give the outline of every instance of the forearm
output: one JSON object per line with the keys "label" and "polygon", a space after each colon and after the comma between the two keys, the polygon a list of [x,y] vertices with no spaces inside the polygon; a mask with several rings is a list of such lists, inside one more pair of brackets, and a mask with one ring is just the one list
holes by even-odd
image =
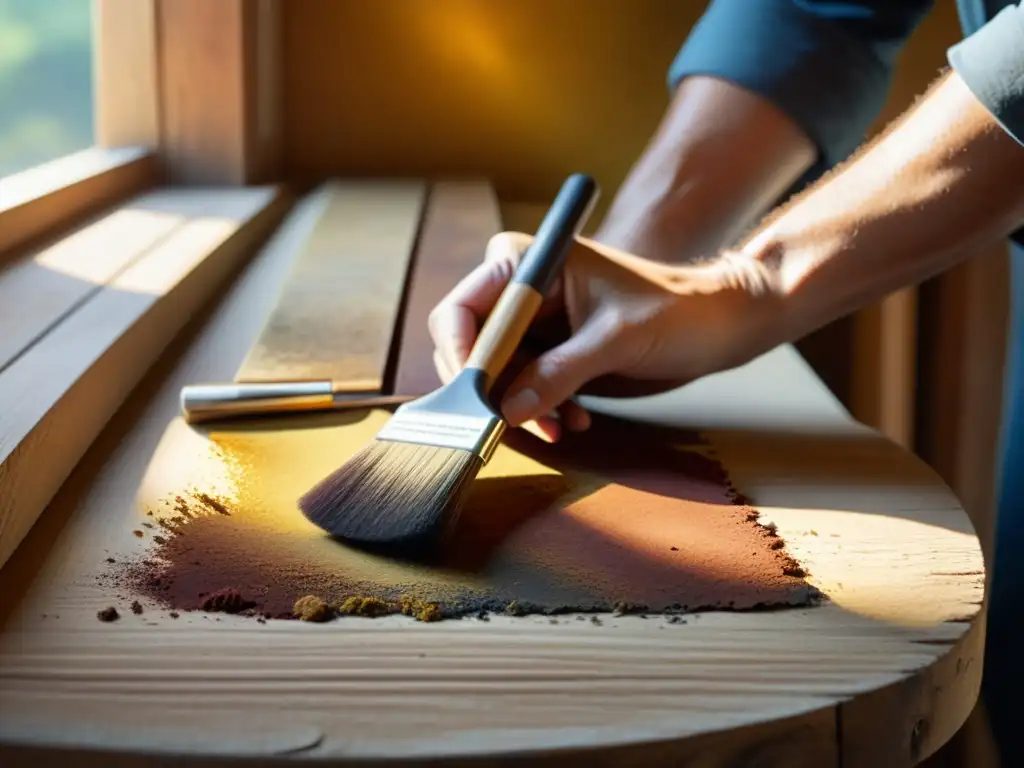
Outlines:
{"label": "forearm", "polygon": [[897,123],[859,154],[776,213],[747,240],[741,250],[767,266],[779,297],[779,310],[769,331],[777,342],[797,338],[838,317],[869,304],[896,289],[918,283],[956,264],[988,243],[1011,232],[1024,221],[1024,148],[1001,128],[955,73],[948,73]]}
{"label": "forearm", "polygon": [[767,100],[726,81],[710,77],[696,76],[683,80],[654,136],[622,185],[595,238],[601,242],[660,261],[683,262],[735,243],[815,161],[816,148],[800,127]]}

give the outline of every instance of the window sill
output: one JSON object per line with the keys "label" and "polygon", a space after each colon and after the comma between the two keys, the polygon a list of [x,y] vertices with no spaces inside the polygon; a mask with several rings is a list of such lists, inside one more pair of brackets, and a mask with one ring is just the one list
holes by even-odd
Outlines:
{"label": "window sill", "polygon": [[156,183],[159,177],[159,166],[152,151],[141,147],[121,147],[113,148],[93,147],[0,179],[0,261],[6,260],[11,252],[45,235],[64,229],[85,215]]}
{"label": "window sill", "polygon": [[[0,567],[6,561],[111,417],[192,316],[212,300],[241,265],[247,261],[282,218],[292,199],[281,187],[222,188],[218,189],[157,187],[96,212],[89,220],[61,236],[42,231],[51,241],[0,264],[0,305],[10,310],[0,315],[0,402],[12,406],[0,427]],[[119,173],[141,159],[123,156],[106,171],[82,175],[77,184],[94,184],[105,173]],[[60,185],[23,202],[22,207],[63,194]],[[100,205],[94,198],[87,207]]]}

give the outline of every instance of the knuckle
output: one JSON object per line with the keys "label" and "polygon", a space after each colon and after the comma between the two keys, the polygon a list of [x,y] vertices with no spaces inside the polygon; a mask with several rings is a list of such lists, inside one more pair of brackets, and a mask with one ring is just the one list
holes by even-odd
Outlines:
{"label": "knuckle", "polygon": [[446,306],[442,303],[434,307],[428,315],[427,322],[428,331],[435,344],[440,344],[441,340],[441,333],[444,323],[444,315],[446,311]]}
{"label": "knuckle", "polygon": [[493,235],[489,240],[485,250],[485,261],[489,262],[505,260],[515,264],[533,239],[530,235],[515,231],[506,231]]}

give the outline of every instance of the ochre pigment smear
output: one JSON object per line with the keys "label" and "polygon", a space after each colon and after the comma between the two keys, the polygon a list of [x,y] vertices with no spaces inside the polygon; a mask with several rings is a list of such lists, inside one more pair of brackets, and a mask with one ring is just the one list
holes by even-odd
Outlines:
{"label": "ochre pigment smear", "polygon": [[297,600],[293,607],[293,614],[295,617],[305,621],[320,622],[327,621],[334,617],[334,609],[327,603],[317,596],[310,595],[301,598]]}
{"label": "ochre pigment smear", "polygon": [[699,436],[597,417],[591,430],[551,446],[519,431],[510,434],[476,482],[452,536],[434,563],[405,563],[353,549],[332,540],[302,517],[295,500],[310,486],[371,438],[384,417],[319,429],[245,430],[202,438],[207,463],[220,467],[222,494],[195,482],[149,499],[145,510],[163,530],[139,560],[119,558],[107,574],[118,584],[176,611],[205,611],[319,622],[342,616],[376,617],[400,613],[424,622],[463,616],[554,614],[582,611],[611,611],[641,615],[717,609],[740,610],[807,605],[820,599],[772,526],[759,525],[757,511],[730,486],[725,472]]}

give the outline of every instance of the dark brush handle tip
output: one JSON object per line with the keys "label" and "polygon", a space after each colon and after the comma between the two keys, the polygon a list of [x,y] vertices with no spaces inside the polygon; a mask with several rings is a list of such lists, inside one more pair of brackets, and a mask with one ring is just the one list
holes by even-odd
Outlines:
{"label": "dark brush handle tip", "polygon": [[558,275],[578,233],[591,213],[598,194],[597,184],[588,175],[574,174],[566,180],[539,228],[533,241],[522,258],[511,281],[506,287],[484,325],[466,363],[466,368],[482,371],[485,391],[489,390],[512,356],[539,310],[545,295]]}
{"label": "dark brush handle tip", "polygon": [[566,179],[538,229],[533,241],[524,254],[511,282],[528,285],[543,295],[547,293],[560,271],[576,237],[589,218],[599,194],[599,188],[594,179],[587,175],[576,173]]}

